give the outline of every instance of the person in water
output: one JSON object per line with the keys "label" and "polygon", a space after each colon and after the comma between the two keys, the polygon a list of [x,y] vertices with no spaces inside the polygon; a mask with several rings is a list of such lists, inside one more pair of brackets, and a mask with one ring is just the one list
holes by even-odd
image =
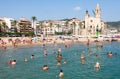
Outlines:
{"label": "person in water", "polygon": [[44,56],[47,56],[47,50],[45,48],[44,50],[43,53],[44,51]]}
{"label": "person in water", "polygon": [[10,59],[9,64],[12,64],[13,60],[12,62],[12,59]]}
{"label": "person in water", "polygon": [[60,54],[57,55],[57,59],[58,61],[62,60],[62,55]]}
{"label": "person in water", "polygon": [[64,74],[61,68],[60,70],[59,77],[63,77],[64,75]]}
{"label": "person in water", "polygon": [[111,56],[113,55],[111,51],[109,54],[108,52],[108,56],[111,57],[113,57]]}
{"label": "person in water", "polygon": [[27,62],[28,61],[26,57],[24,60],[24,62]]}
{"label": "person in water", "polygon": [[58,60],[57,66],[61,66],[61,62],[59,61]]}
{"label": "person in water", "polygon": [[13,60],[12,63],[12,65],[16,65],[16,60]]}
{"label": "person in water", "polygon": [[61,53],[61,48],[59,46],[58,50],[58,53]]}
{"label": "person in water", "polygon": [[81,55],[80,58],[82,60],[84,60],[84,55]]}
{"label": "person in water", "polygon": [[94,66],[97,70],[100,69],[100,65],[99,62],[96,62],[95,66]]}
{"label": "person in water", "polygon": [[48,66],[46,65],[44,65],[43,68],[44,72],[46,70],[48,70]]}
{"label": "person in water", "polygon": [[32,53],[31,58],[32,59],[34,59],[34,55]]}

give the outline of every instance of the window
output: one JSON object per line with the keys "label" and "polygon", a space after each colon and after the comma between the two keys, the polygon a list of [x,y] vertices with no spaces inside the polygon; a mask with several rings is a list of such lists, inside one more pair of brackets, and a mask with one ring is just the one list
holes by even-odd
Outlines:
{"label": "window", "polygon": [[93,20],[90,20],[90,22],[93,22]]}

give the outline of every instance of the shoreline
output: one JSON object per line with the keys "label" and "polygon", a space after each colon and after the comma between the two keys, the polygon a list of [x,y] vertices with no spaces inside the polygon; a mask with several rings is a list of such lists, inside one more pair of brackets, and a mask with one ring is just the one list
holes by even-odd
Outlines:
{"label": "shoreline", "polygon": [[[12,47],[21,46],[31,46],[35,45],[48,44],[65,44],[69,43],[67,44],[78,42],[88,42],[89,39],[89,42],[104,42],[106,41],[103,39],[93,38],[63,38],[65,39],[61,38],[49,37],[45,39],[44,39],[40,37],[34,37],[36,38],[28,37],[0,37],[0,46],[2,47],[6,46],[4,47],[14,46]],[[112,42],[112,39],[107,39],[109,40],[106,40],[107,41]],[[120,41],[119,37],[117,40],[114,41]]]}

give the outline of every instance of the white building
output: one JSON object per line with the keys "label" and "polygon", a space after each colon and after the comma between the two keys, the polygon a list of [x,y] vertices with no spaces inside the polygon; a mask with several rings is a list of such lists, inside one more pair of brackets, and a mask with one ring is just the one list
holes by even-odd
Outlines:
{"label": "white building", "polygon": [[94,11],[94,17],[90,17],[89,13],[87,12],[89,11],[86,11],[85,18],[85,25],[86,33],[84,34],[89,35],[96,35],[97,30],[99,33],[100,34],[102,34],[105,27],[105,25],[103,21],[102,23],[101,16],[101,10],[99,5],[98,3]]}
{"label": "white building", "polygon": [[5,22],[8,28],[10,29],[12,25],[11,24],[12,21],[13,23],[14,19],[12,18],[2,17],[4,18],[0,18],[3,22]]}

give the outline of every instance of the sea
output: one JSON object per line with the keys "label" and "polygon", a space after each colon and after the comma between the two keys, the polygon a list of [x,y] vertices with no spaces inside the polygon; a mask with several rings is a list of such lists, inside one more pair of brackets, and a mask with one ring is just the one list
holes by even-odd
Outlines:
{"label": "sea", "polygon": [[[13,47],[7,47],[6,51],[1,48],[0,49],[0,79],[120,79],[120,42],[114,41],[116,42],[103,42],[103,47],[97,46],[101,43],[99,42],[93,42],[89,44],[91,45],[86,45],[86,42],[83,42],[71,43],[69,48],[67,48],[66,49],[65,44],[50,44],[44,46],[46,47],[43,47],[42,43],[41,45],[27,46],[20,46],[15,48]],[[61,50],[60,54],[62,55],[61,66],[59,66],[57,65],[58,59],[57,61],[56,57],[58,54],[58,48],[61,48]],[[16,65],[10,65],[9,63],[10,59],[15,60],[16,60]],[[93,66],[97,63],[95,62],[99,62],[100,66],[100,69],[97,69]],[[49,67],[48,70],[45,71],[42,69],[44,65],[46,65]],[[64,76],[61,78],[59,75],[61,69],[63,70]],[[84,64],[82,64],[80,57],[82,55],[84,55]],[[47,52],[47,56],[44,56],[44,48],[45,48]],[[111,57],[108,56],[109,51],[110,52],[112,52],[113,56]],[[34,55],[34,58],[32,59],[31,60],[31,55]],[[27,60],[27,62],[24,62],[25,57]]]}

